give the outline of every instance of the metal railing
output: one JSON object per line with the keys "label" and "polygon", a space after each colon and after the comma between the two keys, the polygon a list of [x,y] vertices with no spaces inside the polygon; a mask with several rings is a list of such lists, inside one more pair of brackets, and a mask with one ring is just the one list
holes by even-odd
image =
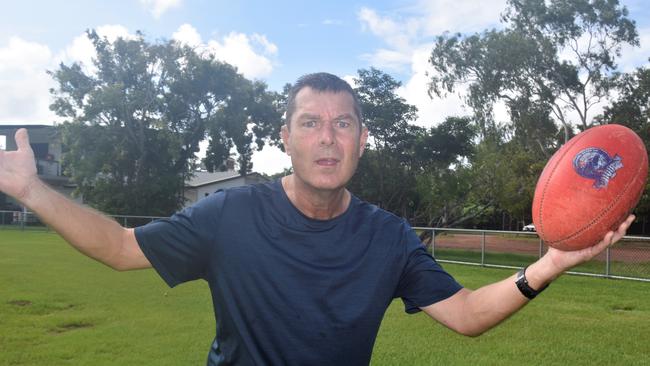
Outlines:
{"label": "metal railing", "polygon": [[[33,231],[52,231],[49,227],[38,218],[38,216],[31,212],[15,211],[0,211],[0,230],[7,229],[20,230],[24,231],[28,230]],[[123,226],[131,228],[143,225],[155,220],[164,217],[152,216],[117,215],[107,215],[114,219]]]}
{"label": "metal railing", "polygon": [[[419,227],[413,227],[438,262],[443,262],[500,268],[521,268],[533,262],[545,254],[548,248],[535,232],[439,228]],[[574,268],[568,273],[589,276],[634,280],[650,282],[650,237],[627,236],[591,260]]]}
{"label": "metal railing", "polygon": [[[517,269],[526,266],[544,255],[548,248],[535,232],[523,232],[487,230],[414,227],[425,245],[439,262],[453,263],[489,267]],[[650,237],[627,236],[590,261],[575,268],[568,273],[589,276],[634,280],[650,282]],[[52,231],[36,215],[30,212],[12,211],[0,211],[0,230],[29,230]],[[162,217],[153,216],[109,215],[124,227],[134,227],[143,225]]]}

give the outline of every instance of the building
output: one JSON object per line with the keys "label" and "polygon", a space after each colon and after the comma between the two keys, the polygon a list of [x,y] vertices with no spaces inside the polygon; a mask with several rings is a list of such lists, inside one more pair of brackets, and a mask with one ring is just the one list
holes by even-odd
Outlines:
{"label": "building", "polygon": [[211,173],[206,171],[200,171],[194,172],[194,176],[186,182],[185,195],[186,201],[185,206],[189,206],[206,196],[219,190],[234,187],[265,182],[269,179],[257,173],[252,173],[242,176],[237,171],[231,170],[222,172],[215,172]]}
{"label": "building", "polygon": [[[67,196],[72,198],[72,192],[75,187],[68,178],[63,175],[61,164],[62,145],[57,130],[54,126],[44,125],[0,125],[0,144],[6,151],[12,151],[17,149],[14,137],[17,130],[21,128],[27,128],[30,136],[30,143],[35,155],[38,177],[54,189]],[[0,193],[0,210],[14,210],[23,209],[12,198]],[[75,199],[80,203],[83,199],[80,197]]]}
{"label": "building", "polygon": [[[27,128],[30,136],[30,144],[35,154],[38,176],[53,188],[71,199],[75,186],[68,178],[63,175],[61,164],[62,146],[57,130],[54,126],[42,125],[0,125],[0,147],[8,151],[12,151],[17,149],[14,138],[15,132],[21,128]],[[195,172],[194,176],[186,182],[185,192],[186,206],[190,205],[209,194],[221,189],[268,181],[268,179],[257,173],[251,173],[241,177],[238,172],[234,170],[234,161],[230,161],[227,165],[228,171],[211,173],[203,171]],[[0,192],[0,210],[9,210],[14,211],[23,209],[16,201]],[[83,202],[83,197],[77,197],[76,202]]]}

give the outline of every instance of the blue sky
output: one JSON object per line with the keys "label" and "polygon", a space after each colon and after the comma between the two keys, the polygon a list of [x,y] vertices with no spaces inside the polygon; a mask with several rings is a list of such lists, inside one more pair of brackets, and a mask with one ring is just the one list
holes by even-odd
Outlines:
{"label": "blue sky", "polygon": [[[328,71],[350,79],[358,69],[376,66],[404,83],[400,95],[420,109],[418,124],[428,126],[442,121],[445,116],[467,113],[457,97],[432,101],[426,94],[427,59],[434,37],[445,31],[468,33],[499,26],[499,15],[505,7],[505,0],[385,0],[366,2],[333,0],[317,2],[294,1],[148,0],[85,1],[71,0],[62,2],[26,1],[3,1],[0,17],[0,124],[52,124],[56,119],[48,109],[50,101],[48,89],[55,86],[45,71],[55,69],[60,62],[69,63],[80,61],[88,63],[93,54],[83,31],[92,28],[109,37],[127,36],[141,29],[150,40],[175,39],[209,50],[219,58],[236,66],[247,77],[266,81],[271,89],[278,90],[285,84],[308,72]],[[619,63],[624,72],[647,63],[650,56],[650,12],[644,0],[624,0],[631,17],[636,21],[641,40],[641,48],[624,50]],[[254,170],[270,173],[280,170],[290,162],[280,152],[269,150],[254,156]]]}

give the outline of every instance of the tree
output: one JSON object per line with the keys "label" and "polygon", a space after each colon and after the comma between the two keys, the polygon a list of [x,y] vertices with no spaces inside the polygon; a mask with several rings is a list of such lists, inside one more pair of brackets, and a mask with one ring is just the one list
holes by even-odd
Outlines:
{"label": "tree", "polygon": [[252,171],[253,166],[251,161],[254,145],[259,152],[267,143],[275,146],[280,145],[279,137],[282,118],[281,110],[284,110],[283,95],[267,91],[264,83],[257,81],[250,83],[237,74],[240,79],[229,91],[228,102],[215,115],[213,123],[209,124],[208,133],[211,139],[204,161],[208,170],[218,170],[230,155],[230,150],[234,147],[238,153],[239,173],[243,175]]}
{"label": "tree", "polygon": [[[508,0],[508,6],[502,19],[505,24],[504,30],[491,30],[465,37],[459,34],[439,36],[431,54],[430,61],[436,72],[431,78],[430,95],[440,96],[453,91],[461,84],[468,84],[466,95],[467,104],[473,109],[484,136],[494,130],[492,109],[495,102],[504,100],[511,109],[521,100],[525,100],[551,112],[554,120],[564,128],[564,141],[570,139],[574,125],[583,130],[591,126],[590,110],[606,96],[609,89],[608,77],[616,68],[615,60],[624,44],[639,45],[638,36],[634,22],[628,18],[627,9],[616,0],[557,0],[549,2],[544,0]],[[570,112],[577,114],[578,121],[571,120]]]}
{"label": "tree", "polygon": [[[359,70],[355,83],[364,115],[364,121],[370,132],[369,142],[363,157],[360,161],[357,172],[350,183],[349,188],[364,199],[377,204],[387,210],[408,218],[414,223],[429,224],[435,222],[450,222],[448,211],[440,210],[440,204],[452,202],[464,205],[456,183],[444,184],[457,179],[457,168],[461,167],[460,162],[472,154],[475,131],[469,118],[450,117],[437,126],[426,129],[409,123],[415,120],[417,109],[396,94],[401,84],[390,76],[377,69],[372,68],[368,70]],[[458,215],[454,210],[451,215]]]}
{"label": "tree", "polygon": [[[609,106],[605,108],[603,114],[597,119],[601,124],[614,123],[625,125],[637,133],[644,142],[646,146],[646,150],[650,152],[650,68],[647,67],[643,68],[638,68],[635,72],[627,74],[618,74],[613,79],[613,84],[620,93],[618,98]],[[644,226],[643,231],[645,234],[645,223],[650,212],[650,180],[649,180],[635,212],[643,217]]]}
{"label": "tree", "polygon": [[246,156],[240,160],[244,172],[250,171],[250,144],[254,141],[261,147],[271,131],[279,129],[279,112],[273,112],[275,95],[266,92],[264,84],[251,82],[240,75],[234,67],[197,53],[172,41],[150,45],[139,31],[134,39],[118,39],[113,43],[89,30],[88,35],[95,48],[94,72],[86,71],[77,62],[69,66],[63,64],[50,74],[59,85],[51,91],[55,98],[50,108],[67,120],[62,127],[66,172],[77,186],[77,192],[98,209],[116,214],[167,215],[182,205],[184,182],[192,173],[200,140],[210,137],[208,164],[213,169],[218,159],[226,160],[233,145]]}
{"label": "tree", "polygon": [[401,84],[389,75],[375,68],[367,70],[359,70],[355,82],[357,95],[359,96],[364,122],[369,131],[370,136],[367,150],[350,185],[351,189],[365,199],[391,211],[407,216],[413,201],[415,181],[411,166],[413,146],[422,129],[408,123],[416,119],[417,107],[408,104],[396,93]]}
{"label": "tree", "polygon": [[475,153],[474,141],[476,134],[476,129],[471,118],[449,117],[437,126],[429,128],[418,140],[414,149],[414,159],[417,163],[416,189],[419,198],[419,202],[413,221],[422,225],[440,227],[455,227],[485,213],[488,208],[471,195],[473,182],[468,163]]}
{"label": "tree", "polygon": [[630,74],[619,74],[614,77],[612,84],[616,87],[619,92],[619,97],[604,109],[603,115],[599,117],[599,123],[616,123],[625,125],[629,127],[639,134],[646,143],[650,143],[650,132],[648,128],[650,125],[650,68],[643,67]]}

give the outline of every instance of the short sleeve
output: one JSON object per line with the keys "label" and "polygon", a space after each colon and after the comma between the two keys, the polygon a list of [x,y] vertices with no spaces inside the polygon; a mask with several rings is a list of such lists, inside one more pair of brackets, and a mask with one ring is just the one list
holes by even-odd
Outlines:
{"label": "short sleeve", "polygon": [[462,289],[462,286],[456,282],[454,278],[445,271],[426,250],[413,230],[409,227],[405,235],[407,239],[406,250],[406,264],[402,273],[396,292],[396,297],[400,297],[404,303],[406,312],[411,314],[419,312],[421,307],[427,306],[450,297]]}
{"label": "short sleeve", "polygon": [[135,229],[135,235],[138,243],[143,252],[154,268],[171,288],[181,283],[205,277],[207,262],[215,236],[214,231],[217,225],[224,204],[226,193],[221,191],[204,198],[193,205],[175,214],[169,218],[157,220]]}

